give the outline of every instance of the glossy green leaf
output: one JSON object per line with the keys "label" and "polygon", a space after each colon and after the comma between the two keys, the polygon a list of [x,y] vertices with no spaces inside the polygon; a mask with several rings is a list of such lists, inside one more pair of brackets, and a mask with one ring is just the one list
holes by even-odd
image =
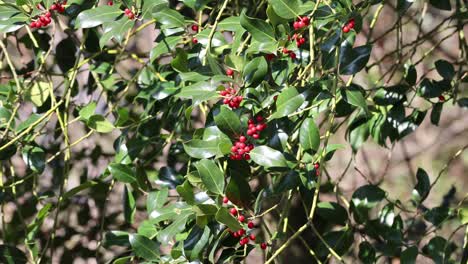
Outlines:
{"label": "glossy green leaf", "polygon": [[303,122],[300,128],[299,140],[300,140],[301,147],[305,150],[312,150],[315,152],[317,151],[320,144],[320,137],[319,130],[315,122],[312,118],[308,118],[303,121]]}
{"label": "glossy green leaf", "polygon": [[341,91],[342,96],[345,101],[352,105],[359,107],[367,114],[369,114],[368,105],[367,107],[366,101],[364,97],[360,91],[351,87],[349,87],[342,90]]}
{"label": "glossy green leaf", "polygon": [[126,222],[131,224],[134,222],[134,218],[136,211],[136,202],[131,190],[130,191],[126,185],[125,187],[123,196],[124,204],[124,217]]}
{"label": "glossy green leaf", "polygon": [[363,69],[366,65],[369,60],[372,49],[372,45],[366,45],[350,49],[344,52],[341,59],[340,64],[340,74],[347,75],[352,75],[357,73]]}
{"label": "glossy green leaf", "polygon": [[376,254],[374,247],[368,242],[366,240],[359,245],[359,259],[365,264],[370,264],[375,263],[376,259],[375,260]]}
{"label": "glossy green leaf", "polygon": [[116,20],[120,16],[124,15],[123,11],[119,9],[118,5],[110,6],[106,5],[102,5],[97,7],[86,10],[80,13],[77,18],[75,22],[75,28],[90,28],[95,27],[107,22],[112,22]]}
{"label": "glossy green leaf", "polygon": [[432,124],[437,125],[439,124],[440,119],[443,108],[443,103],[439,102],[435,104],[434,105],[431,112],[431,118],[430,116],[431,122]]}
{"label": "glossy green leaf", "polygon": [[136,256],[140,257],[146,260],[153,261],[158,261],[159,259],[159,244],[147,238],[147,237],[136,234],[133,234],[129,235],[129,241],[134,251]]}
{"label": "glossy green leaf", "polygon": [[268,2],[273,8],[276,13],[277,14],[281,17],[287,19],[292,19],[297,18],[300,14],[301,10],[300,8],[301,3],[297,0],[269,0]]}
{"label": "glossy green leaf", "polygon": [[256,57],[246,64],[243,70],[244,77],[244,81],[245,81],[247,86],[255,86],[259,84],[265,77],[267,73],[268,69],[268,66],[264,57]]}
{"label": "glossy green leaf", "polygon": [[89,120],[90,117],[94,115],[96,107],[97,107],[96,102],[91,102],[91,103],[82,108],[79,112],[80,121],[81,120],[85,121]]}
{"label": "glossy green leaf", "polygon": [[240,120],[236,113],[235,114],[232,110],[225,106],[221,106],[219,112],[214,114],[214,120],[218,128],[229,136],[233,137],[233,136],[241,134],[241,130],[242,128]]}
{"label": "glossy green leaf", "polygon": [[22,251],[17,248],[13,246],[5,245],[0,245],[0,261],[1,263],[10,264],[24,264],[28,263],[28,260],[26,256]]}
{"label": "glossy green leaf", "polygon": [[276,101],[276,110],[271,117],[272,119],[279,118],[286,116],[296,111],[305,101],[305,95],[301,94],[293,87],[289,87],[282,90]]}
{"label": "glossy green leaf", "polygon": [[360,187],[353,193],[352,198],[353,205],[357,207],[371,208],[375,207],[378,203],[386,197],[386,193],[381,189],[378,187],[374,185],[366,185]]}
{"label": "glossy green leaf", "polygon": [[253,149],[250,153],[251,159],[257,164],[266,168],[275,167],[287,167],[286,159],[285,158],[282,153],[278,151],[267,146],[258,146]]}
{"label": "glossy green leaf", "polygon": [[406,248],[403,252],[402,250],[400,261],[401,261],[401,264],[415,264],[416,262],[417,257],[418,253],[418,248],[414,246]]}
{"label": "glossy green leaf", "polygon": [[123,164],[119,164],[113,163],[108,166],[108,168],[113,177],[117,180],[126,183],[131,183],[136,182],[136,175],[133,169],[132,169],[128,166]]}
{"label": "glossy green leaf", "polygon": [[196,163],[195,165],[201,178],[203,183],[209,191],[221,195],[224,193],[224,174],[215,163],[214,161],[205,159]]}
{"label": "glossy green leaf", "polygon": [[242,228],[242,227],[238,220],[231,215],[227,208],[223,207],[221,207],[218,211],[215,217],[217,221],[221,223],[226,225],[230,230],[234,232]]}
{"label": "glossy green leaf", "polygon": [[157,20],[157,22],[169,28],[184,27],[185,23],[184,18],[185,17],[175,10],[169,8],[165,8],[161,10],[158,10],[158,12],[153,13],[153,17]]}
{"label": "glossy green leaf", "polygon": [[[441,75],[444,79],[448,80],[452,80],[455,76],[456,73],[455,72],[454,66],[447,61],[443,60],[439,60],[435,62],[436,69],[440,76]],[[444,0],[440,0],[442,1]]]}
{"label": "glossy green leaf", "polygon": [[245,13],[242,13],[240,17],[240,22],[241,26],[247,30],[251,35],[252,33],[252,38],[260,42],[276,42],[273,29],[269,24],[262,20],[255,18],[248,17]]}
{"label": "glossy green leaf", "polygon": [[156,209],[163,207],[167,200],[169,192],[168,188],[162,188],[162,189],[158,191],[154,191],[149,193],[146,201],[146,208],[148,213],[150,213]]}
{"label": "glossy green leaf", "polygon": [[26,146],[22,151],[22,155],[23,159],[26,164],[31,170],[40,174],[44,171],[46,162],[46,154],[43,149],[42,149],[38,147]]}

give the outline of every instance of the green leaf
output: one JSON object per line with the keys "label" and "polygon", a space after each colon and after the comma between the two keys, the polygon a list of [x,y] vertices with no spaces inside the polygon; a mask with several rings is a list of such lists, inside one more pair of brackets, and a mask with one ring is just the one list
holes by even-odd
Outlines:
{"label": "green leaf", "polygon": [[348,220],[348,215],[346,209],[337,203],[333,202],[320,202],[317,206],[317,214],[324,220],[330,223],[342,225],[345,225],[347,220]]}
{"label": "green leaf", "polygon": [[131,224],[134,222],[134,218],[136,210],[136,204],[135,199],[131,191],[131,189],[130,191],[126,185],[125,187],[123,196],[124,200],[124,217],[126,222]]}
{"label": "green leaf", "polygon": [[258,146],[253,149],[250,153],[251,159],[256,163],[259,165],[266,167],[264,168],[277,167],[287,167],[286,159],[284,157],[282,153],[278,151],[267,146]]}
{"label": "green leaf", "polygon": [[190,156],[198,159],[209,158],[214,157],[212,156],[220,157],[230,153],[232,145],[231,141],[228,136],[223,133],[215,126],[204,129],[204,135],[203,139],[194,139],[183,144],[184,149],[186,153]]}
{"label": "green leaf", "polygon": [[384,105],[382,106],[390,105],[394,105],[402,101],[406,100],[406,93],[409,89],[409,86],[405,85],[397,85],[395,86],[385,87],[378,89],[374,97],[374,102],[378,105]]}
{"label": "green leaf", "polygon": [[450,11],[451,9],[451,5],[449,0],[429,0],[429,3],[436,8],[447,11]]}
{"label": "green leaf", "polygon": [[224,175],[222,171],[217,166],[214,161],[205,159],[196,163],[195,165],[202,180],[202,181],[208,190],[214,193],[221,195],[224,193]]}
{"label": "green leaf", "polygon": [[427,98],[434,98],[440,96],[444,91],[448,91],[451,88],[450,81],[446,80],[436,81],[432,81],[426,78],[421,81],[421,82],[419,87],[417,91],[420,96]]}
{"label": "green leaf", "polygon": [[181,42],[182,39],[181,36],[171,36],[160,39],[152,49],[150,53],[150,61],[152,62],[156,59],[160,57],[162,55],[170,52],[175,49],[176,45]]}
{"label": "green leaf", "polygon": [[187,64],[188,66],[188,57],[186,52],[182,49],[177,49],[176,53],[177,53],[176,57],[171,61],[171,65],[174,70],[178,72],[188,72],[189,70]]}
{"label": "green leaf", "polygon": [[27,91],[25,95],[27,100],[29,100],[34,103],[35,106],[39,107],[43,105],[45,103],[49,96],[50,88],[50,84],[47,82],[41,82],[37,81],[39,82],[34,82],[31,88]]}
{"label": "green leaf", "polygon": [[[405,79],[408,84],[412,86],[416,84],[417,77],[417,73],[416,69],[414,65],[405,65],[405,70],[406,68],[405,75]],[[407,1],[405,0],[398,0],[401,1]]]}
{"label": "green leaf", "polygon": [[246,177],[242,175],[236,173],[232,173],[228,184],[226,188],[226,195],[230,201],[240,207],[244,207],[248,206],[251,199],[251,190]]}
{"label": "green leaf", "polygon": [[255,18],[251,18],[246,15],[244,11],[240,17],[240,22],[241,26],[247,30],[252,36],[252,38],[260,42],[276,42],[273,29],[270,25],[263,20],[262,20]]}
{"label": "green leaf", "polygon": [[246,86],[255,86],[259,84],[265,77],[268,71],[268,65],[264,57],[262,55],[261,57],[257,57],[253,59],[248,63],[245,66],[243,70],[244,78],[245,83],[246,81]]}
{"label": "green leaf", "polygon": [[45,166],[46,162],[46,155],[43,149],[36,147],[31,146],[27,146],[22,150],[22,155],[23,159],[26,164],[31,170],[40,174],[44,171]]}
{"label": "green leaf", "polygon": [[344,100],[348,103],[355,106],[359,107],[368,115],[370,114],[367,106],[366,101],[360,90],[351,87],[354,87],[352,86],[346,88],[341,90],[341,94]]}
{"label": "green leaf", "polygon": [[372,49],[372,45],[366,45],[360,46],[355,48],[345,49],[341,56],[340,63],[340,74],[347,75],[352,75],[357,73],[363,69],[366,65],[370,57]]}
{"label": "green leaf", "polygon": [[431,123],[437,126],[440,120],[442,109],[443,111],[443,103],[441,102],[435,103],[432,109],[431,114],[430,120],[431,118]]}
{"label": "green leaf", "polygon": [[300,7],[301,3],[297,0],[268,0],[269,4],[273,7],[274,11],[281,17],[286,19],[290,19],[290,20],[298,17],[300,13]]}
{"label": "green leaf", "polygon": [[468,224],[468,207],[462,207],[464,208],[460,208],[458,212],[458,215],[461,223],[464,225]]}
{"label": "green leaf", "polygon": [[184,16],[175,10],[169,8],[165,8],[155,13],[153,13],[153,17],[157,20],[157,22],[162,24],[163,25],[168,28],[173,28],[184,27],[185,23]]}
{"label": "green leaf", "polygon": [[187,204],[192,205],[195,203],[195,200],[193,188],[190,184],[189,181],[186,180],[183,184],[176,187],[176,189],[178,193]]}
{"label": "green leaf", "polygon": [[26,256],[22,251],[15,247],[6,245],[0,245],[0,261],[1,263],[10,264],[24,264],[28,263],[28,260]]}
{"label": "green leaf", "polygon": [[223,207],[221,207],[216,214],[215,219],[219,222],[226,225],[231,231],[235,232],[242,228],[242,227],[238,220],[231,215],[227,208]]}
{"label": "green leaf", "polygon": [[468,108],[468,98],[462,98],[458,100],[457,103],[459,107],[464,108]]}
{"label": "green leaf", "polygon": [[375,207],[380,201],[384,199],[386,195],[385,191],[384,191],[377,186],[373,185],[367,185],[359,187],[354,193],[353,192],[352,199],[353,205],[357,207],[361,207],[370,209],[371,208]]}
{"label": "green leaf", "polygon": [[99,45],[101,49],[112,39],[116,40],[117,42],[121,44],[128,31],[132,29],[135,23],[135,20],[132,20],[125,16],[115,21],[104,23],[103,28],[103,33],[99,40]]}
{"label": "green leaf", "polygon": [[136,182],[136,175],[133,169],[126,165],[122,164],[119,164],[113,163],[108,166],[108,168],[113,177],[117,180],[121,182],[128,183],[132,183]]}
{"label": "green leaf", "polygon": [[100,115],[92,115],[89,119],[87,123],[90,128],[100,133],[109,133],[113,131],[115,127],[114,126],[113,124],[106,119],[105,118],[104,116]]}
{"label": "green leaf", "polygon": [[242,126],[239,118],[236,113],[235,113],[227,107],[223,105],[222,107],[221,105],[219,112],[214,115],[214,120],[218,128],[229,136],[232,137],[241,133]]}
{"label": "green leaf", "polygon": [[418,248],[414,246],[406,248],[404,251],[402,251],[400,259],[401,263],[402,264],[415,264],[416,262],[417,257],[418,253]]}
{"label": "green leaf", "polygon": [[162,208],[167,201],[168,196],[169,192],[168,188],[162,188],[162,189],[158,191],[154,191],[149,193],[146,201],[146,207],[148,214],[155,210],[155,209]]}
{"label": "green leaf", "polygon": [[359,245],[359,258],[362,262],[364,264],[370,264],[375,263],[375,261],[376,253],[374,248],[369,242],[365,241]]}
{"label": "green leaf", "polygon": [[153,261],[158,261],[159,259],[159,244],[147,238],[147,237],[136,234],[130,234],[129,237],[129,241],[136,256],[140,257],[146,260]]}
{"label": "green leaf", "polygon": [[430,189],[430,182],[429,177],[425,170],[419,167],[416,175],[417,179],[417,183],[412,193],[413,199],[419,203],[422,203],[426,198],[429,193]]}
{"label": "green leaf", "polygon": [[75,28],[90,28],[95,27],[107,22],[112,22],[116,20],[120,16],[124,16],[123,11],[119,9],[118,5],[111,6],[105,5],[95,7],[84,11],[79,14],[75,22]]}
{"label": "green leaf", "polygon": [[425,254],[433,260],[436,264],[440,264],[447,263],[450,256],[455,250],[456,249],[456,245],[451,242],[448,241],[444,238],[439,236],[435,236],[430,240],[428,244],[424,246],[422,251]]}
{"label": "green leaf", "polygon": [[276,110],[271,117],[273,119],[280,118],[288,115],[295,112],[305,101],[305,95],[300,93],[293,87],[289,87],[282,90],[278,97],[276,101]]}
{"label": "green leaf", "polygon": [[0,6],[0,32],[4,33],[8,33],[16,31],[23,27],[30,18],[20,11],[17,7],[12,4],[13,5],[7,5],[3,4],[1,5]]}
{"label": "green leaf", "polygon": [[440,76],[447,80],[452,80],[454,77],[456,73],[455,72],[454,66],[450,63],[444,60],[439,60],[435,62],[436,69]]}
{"label": "green leaf", "polygon": [[28,128],[34,123],[39,120],[42,116],[38,114],[33,113],[24,121],[19,124],[18,125],[15,130],[16,133],[19,133]]}
{"label": "green leaf", "polygon": [[173,238],[177,235],[184,231],[186,225],[189,217],[194,214],[192,213],[194,212],[186,212],[183,214],[179,214],[177,217],[174,222],[173,222],[167,227],[158,233],[157,237],[160,242],[164,245],[168,245]]}
{"label": "green leaf", "polygon": [[82,108],[79,112],[80,121],[81,120],[86,121],[95,113],[96,105],[97,107],[96,102],[91,102],[91,103]]}
{"label": "green leaf", "polygon": [[319,130],[315,122],[312,118],[306,118],[300,127],[299,138],[301,146],[304,150],[312,150],[315,152],[317,151],[320,144],[320,137]]}
{"label": "green leaf", "polygon": [[121,231],[110,231],[105,233],[103,244],[104,247],[117,246],[129,246],[129,235],[127,232]]}
{"label": "green leaf", "polygon": [[181,98],[188,98],[193,100],[193,105],[197,105],[202,102],[206,101],[219,96],[217,92],[218,85],[220,82],[216,80],[212,79],[213,80],[199,82],[183,87],[179,93],[174,96]]}

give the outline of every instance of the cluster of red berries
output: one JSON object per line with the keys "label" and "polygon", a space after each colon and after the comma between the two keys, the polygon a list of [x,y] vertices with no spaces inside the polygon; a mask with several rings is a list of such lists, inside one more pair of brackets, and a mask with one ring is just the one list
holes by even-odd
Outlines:
{"label": "cluster of red berries", "polygon": [[223,102],[223,104],[228,105],[230,108],[235,109],[239,108],[241,101],[242,103],[243,97],[239,95],[236,95],[237,93],[235,89],[233,88],[227,88],[224,90],[219,92],[222,97],[224,97]]}
{"label": "cluster of red berries", "polygon": [[299,17],[293,24],[294,29],[296,30],[300,29],[309,25],[310,21],[308,17],[306,16],[302,17]]}
{"label": "cluster of red berries", "polygon": [[135,15],[131,9],[127,8],[124,10],[126,16],[131,20],[133,20],[135,17]]}
{"label": "cluster of red berries", "polygon": [[[30,25],[31,28],[39,28],[48,26],[52,21],[51,16],[52,16],[51,11],[55,11],[59,13],[63,13],[65,10],[66,1],[62,1],[64,2],[58,2],[51,5],[49,10],[48,10],[38,17],[36,20],[31,22]],[[37,6],[38,9],[44,10],[43,6],[39,4]]]}
{"label": "cluster of red berries", "polygon": [[355,21],[354,19],[350,19],[343,27],[342,30],[344,33],[348,33],[351,29],[353,29],[355,25]]}
{"label": "cluster of red berries", "polygon": [[299,47],[304,44],[305,44],[306,40],[305,38],[300,35],[296,34],[295,33],[291,39],[288,35],[288,40],[296,40],[296,44],[298,48]]}
{"label": "cluster of red berries", "polygon": [[250,136],[254,138],[254,139],[258,139],[260,136],[260,134],[259,133],[264,130],[267,126],[263,121],[264,121],[263,117],[260,115],[256,117],[257,124],[253,119],[249,119],[248,122],[248,129],[246,133]]}
{"label": "cluster of red berries", "polygon": [[283,54],[288,54],[291,59],[296,59],[297,57],[296,53],[290,50],[289,50],[285,47],[284,46],[282,50]]}
{"label": "cluster of red berries", "polygon": [[51,22],[51,15],[50,11],[48,11],[46,12],[40,16],[39,17],[36,21],[32,21],[30,24],[30,27],[33,28],[39,28],[48,26]]}
{"label": "cluster of red berries", "polygon": [[250,158],[249,152],[254,149],[254,145],[252,144],[247,143],[247,138],[244,136],[240,136],[238,141],[236,141],[231,149],[231,153],[232,153],[230,156],[231,160],[243,160],[241,159],[249,160]]}
{"label": "cluster of red berries", "polygon": [[[247,235],[247,231],[243,228],[241,228],[241,229],[235,232],[231,231],[229,231],[231,235],[235,238],[240,238],[239,243],[242,247],[243,246],[249,243],[249,241],[255,242],[256,238],[255,234],[251,233]],[[231,208],[230,210],[230,214],[237,218],[238,220],[241,224],[245,222],[245,216],[238,212],[239,211],[235,208]],[[247,222],[247,226],[250,232],[251,230],[255,228],[255,224],[251,221]],[[267,244],[263,242],[259,245],[264,251],[267,247]],[[226,197],[223,198],[223,203],[227,204],[230,200]]]}

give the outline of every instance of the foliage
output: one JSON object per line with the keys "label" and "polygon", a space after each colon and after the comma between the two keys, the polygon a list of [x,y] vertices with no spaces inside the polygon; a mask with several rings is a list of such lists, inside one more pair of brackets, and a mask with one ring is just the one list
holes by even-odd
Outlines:
{"label": "foliage", "polygon": [[[0,260],[5,263],[46,262],[53,259],[54,250],[63,238],[58,234],[59,218],[76,199],[85,195],[99,203],[101,218],[95,236],[100,240],[96,250],[126,249],[110,263],[128,263],[133,260],[151,263],[186,263],[192,261],[207,263],[241,262],[253,250],[264,251],[265,262],[270,263],[306,231],[313,231],[314,244],[301,239],[315,263],[325,262],[332,257],[344,262],[348,259],[370,264],[384,258],[400,258],[402,263],[414,263],[419,254],[438,263],[456,263],[463,246],[435,233],[446,226],[455,226],[455,232],[468,224],[467,203],[454,204],[449,196],[439,206],[428,208],[424,203],[448,165],[436,176],[431,177],[423,168],[418,168],[412,200],[393,200],[381,183],[369,181],[346,196],[336,179],[327,174],[327,163],[336,153],[350,146],[355,156],[366,141],[373,141],[384,148],[392,146],[414,132],[427,117],[436,126],[447,103],[466,109],[468,99],[461,90],[466,84],[466,40],[462,33],[467,21],[466,3],[460,0],[425,1],[430,7],[452,12],[451,19],[456,26],[446,29],[460,38],[460,60],[457,64],[441,59],[432,63],[440,78],[418,75],[415,68],[426,58],[416,59],[401,46],[397,51],[396,66],[375,76],[370,71],[381,62],[371,58],[378,41],[370,35],[384,5],[394,8],[399,20],[387,28],[401,32],[403,17],[417,2],[402,0],[395,3],[378,0],[303,1],[299,0],[237,1],[213,1],[117,0],[107,2],[75,0],[57,3],[50,0],[0,0],[0,31],[8,37],[2,41],[3,72],[11,74],[0,86],[0,152],[3,176],[0,195],[2,206],[9,202],[18,203],[18,196],[29,193],[32,198],[26,208],[18,208],[16,217],[23,225],[4,224]],[[79,184],[70,189],[68,180],[77,165],[87,154],[93,162],[106,162],[98,177],[80,176]],[[122,212],[124,224],[114,229],[107,224],[106,201],[117,187],[122,189]],[[110,155],[99,148],[81,152],[74,151],[83,141],[96,136],[112,138],[114,152]],[[143,54],[131,47],[133,39],[149,27],[159,31],[149,53]],[[296,198],[304,205],[304,224],[295,230],[288,224],[289,208]],[[33,60],[23,68],[18,68],[12,57],[13,43],[25,46]],[[346,144],[331,144],[340,126],[346,129]],[[26,176],[17,176],[14,162],[19,156],[27,168]],[[38,181],[47,175],[53,179],[47,188],[38,188]],[[71,137],[77,123],[86,129],[86,134]],[[46,220],[54,223],[47,237],[41,231]],[[46,19],[46,12],[50,12],[51,23],[38,28],[36,23]],[[277,220],[272,227],[263,218],[269,214]],[[327,193],[337,198],[333,201],[322,199]],[[363,75],[369,86],[355,80]],[[463,146],[453,159],[461,155],[467,146]],[[409,47],[418,48],[418,40]]]}

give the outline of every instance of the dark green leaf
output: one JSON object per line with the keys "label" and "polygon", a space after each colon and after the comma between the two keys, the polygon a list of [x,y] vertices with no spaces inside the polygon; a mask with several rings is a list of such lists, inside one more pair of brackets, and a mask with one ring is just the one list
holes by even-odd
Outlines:
{"label": "dark green leaf", "polygon": [[244,79],[246,83],[247,86],[255,86],[259,84],[265,77],[267,73],[268,69],[268,66],[264,57],[263,56],[261,57],[257,57],[252,60],[248,63],[245,66],[243,70],[244,75]]}
{"label": "dark green leaf", "polygon": [[364,46],[360,46],[355,48],[349,49],[343,53],[340,63],[340,74],[347,75],[352,75],[357,73],[363,69],[366,65],[369,59],[372,49],[372,45],[366,45]]}
{"label": "dark green leaf", "polygon": [[26,164],[31,170],[40,174],[44,171],[45,166],[46,162],[46,156],[45,151],[38,147],[27,146],[22,150],[22,155],[23,159]]}
{"label": "dark green leaf", "polygon": [[195,165],[202,180],[202,181],[208,190],[214,193],[221,195],[224,193],[224,175],[222,171],[217,166],[214,161],[205,159],[196,163]]}
{"label": "dark green leaf", "polygon": [[451,10],[451,7],[450,0],[429,0],[430,4],[435,7],[442,10],[449,11]]}
{"label": "dark green leaf", "polygon": [[401,264],[415,264],[418,253],[418,248],[414,246],[406,248],[403,252],[402,250],[400,261],[401,261]]}
{"label": "dark green leaf", "polygon": [[416,175],[417,179],[417,183],[414,189],[412,194],[415,201],[419,203],[422,203],[426,198],[429,193],[430,189],[430,180],[428,175],[424,169],[420,168],[419,167]]}
{"label": "dark green leaf", "polygon": [[171,28],[184,27],[185,23],[184,18],[185,17],[175,10],[169,8],[165,8],[161,10],[158,10],[158,12],[153,13],[153,17],[157,20],[157,22],[162,24],[163,25],[168,28]]}
{"label": "dark green leaf", "polygon": [[24,264],[28,263],[28,260],[26,256],[22,251],[15,247],[6,245],[0,245],[0,261],[1,263],[10,264]]}
{"label": "dark green leaf", "polygon": [[245,176],[237,174],[232,174],[229,182],[226,188],[226,195],[232,203],[233,203],[240,207],[244,207],[248,206],[251,199],[251,190],[247,180]]}
{"label": "dark green leaf", "polygon": [[320,144],[320,137],[319,130],[315,122],[312,118],[308,118],[306,119],[305,119],[301,126],[300,131],[300,141],[301,147],[305,150],[312,150],[315,152],[317,151]]}
{"label": "dark green leaf", "polygon": [[350,104],[359,107],[368,115],[369,115],[368,105],[367,107],[366,101],[360,90],[352,88],[353,87],[348,87],[342,90],[341,89],[341,94],[344,100]]}
{"label": "dark green leaf", "polygon": [[221,105],[219,112],[214,114],[214,120],[218,128],[223,132],[232,137],[241,134],[241,130],[242,128],[240,120],[236,113],[235,113],[227,107],[223,105],[222,107]]}
{"label": "dark green leaf", "polygon": [[134,218],[136,210],[136,204],[135,199],[131,191],[131,189],[130,191],[126,185],[125,187],[123,196],[124,200],[124,214],[125,220],[126,222],[131,224],[134,222]]}
{"label": "dark green leaf", "polygon": [[331,202],[320,202],[317,206],[317,213],[323,220],[334,224],[345,225],[348,218],[347,210],[337,203]]}
{"label": "dark green leaf", "polygon": [[[454,78],[455,74],[455,70],[453,65],[448,62],[444,60],[439,60],[435,62],[435,64],[437,71],[443,78],[447,80],[451,80]],[[443,1],[445,0],[441,0],[439,1]]]}
{"label": "dark green leaf", "polygon": [[386,197],[386,192],[381,189],[377,186],[373,185],[367,185],[359,187],[353,194],[352,197],[353,206],[367,208],[369,209],[374,207],[382,200]]}
{"label": "dark green leaf", "polygon": [[359,259],[363,262],[361,263],[368,264],[375,263],[376,259],[375,260],[376,254],[374,247],[368,242],[366,240],[359,245]]}
{"label": "dark green leaf", "polygon": [[431,123],[435,125],[438,125],[443,107],[443,103],[439,102],[435,104],[434,104],[433,108],[431,112]]}

